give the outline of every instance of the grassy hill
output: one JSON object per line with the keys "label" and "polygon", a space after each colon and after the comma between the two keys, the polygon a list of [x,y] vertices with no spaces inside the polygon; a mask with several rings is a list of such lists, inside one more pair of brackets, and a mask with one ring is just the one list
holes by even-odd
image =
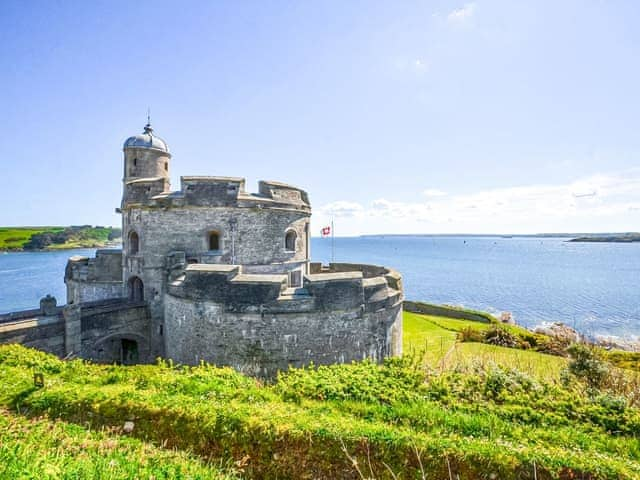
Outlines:
{"label": "grassy hill", "polygon": [[21,250],[25,244],[29,241],[34,234],[40,234],[48,232],[60,232],[64,230],[64,227],[2,227],[0,230],[0,250]]}
{"label": "grassy hill", "polygon": [[[640,479],[640,411],[636,406],[637,379],[623,371],[611,375],[626,385],[611,382],[593,387],[566,368],[571,360],[532,351],[459,341],[471,329],[481,331],[493,326],[474,322],[406,313],[404,346],[408,353],[403,359],[390,359],[382,366],[367,363],[292,370],[271,383],[263,383],[228,369],[209,366],[182,367],[161,361],[158,365],[129,367],[96,365],[76,360],[64,362],[43,353],[16,346],[0,346],[0,407],[7,409],[0,435],[0,478],[207,478],[412,479]],[[44,373],[45,388],[34,388],[33,372]],[[132,422],[127,434],[125,422]]]}
{"label": "grassy hill", "polygon": [[57,249],[101,247],[121,236],[120,228],[106,227],[85,225],[83,226],[59,227],[0,227],[0,250],[10,251],[25,250],[52,250]]}

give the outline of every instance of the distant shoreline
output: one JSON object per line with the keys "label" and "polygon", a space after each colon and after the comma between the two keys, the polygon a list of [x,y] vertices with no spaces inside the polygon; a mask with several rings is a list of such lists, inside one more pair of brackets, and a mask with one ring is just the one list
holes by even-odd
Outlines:
{"label": "distant shoreline", "polygon": [[96,243],[91,243],[49,247],[41,249],[34,249],[14,248],[10,249],[0,248],[0,254],[9,253],[42,253],[71,250],[82,249],[102,249],[121,248],[122,244],[119,240],[118,242]]}
{"label": "distant shoreline", "polygon": [[[368,234],[355,236],[361,238],[392,237],[455,237],[478,238],[567,238],[571,241],[597,241],[601,242],[608,241],[623,241],[627,242],[634,241],[640,241],[640,233],[634,232],[627,232],[617,233],[607,232],[605,233],[547,233],[525,234],[502,234],[494,233],[484,234],[462,233],[440,233],[418,234],[396,234],[392,233],[380,234]],[[633,241],[628,239],[633,237]]]}
{"label": "distant shoreline", "polygon": [[617,235],[600,237],[596,236],[589,236],[574,238],[568,241],[571,242],[580,242],[603,243],[631,243],[640,242],[640,234],[625,234],[623,235]]}
{"label": "distant shoreline", "polygon": [[106,248],[120,244],[121,238],[121,232],[119,228],[99,226],[82,225],[78,226],[16,227],[0,227],[0,252],[28,252],[64,250],[78,248]]}

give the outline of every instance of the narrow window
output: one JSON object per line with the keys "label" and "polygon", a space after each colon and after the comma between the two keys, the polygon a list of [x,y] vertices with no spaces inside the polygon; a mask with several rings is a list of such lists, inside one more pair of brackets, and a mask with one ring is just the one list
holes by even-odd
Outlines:
{"label": "narrow window", "polygon": [[132,231],[129,235],[129,253],[132,255],[137,254],[139,251],[139,239],[138,234],[134,231]]}
{"label": "narrow window", "polygon": [[220,244],[219,233],[217,232],[210,232],[209,235],[209,250],[219,250],[220,248]]}
{"label": "narrow window", "polygon": [[285,240],[285,250],[290,251],[295,251],[296,249],[296,242],[297,236],[295,232],[291,230],[286,233]]}
{"label": "narrow window", "polygon": [[137,166],[137,158],[134,158],[133,161],[133,165],[136,166]]}
{"label": "narrow window", "polygon": [[142,281],[139,277],[135,276],[130,278],[128,282],[128,286],[129,300],[134,301],[144,301],[144,286]]}
{"label": "narrow window", "polygon": [[166,172],[167,170],[168,172],[168,162],[165,162],[164,167]]}
{"label": "narrow window", "polygon": [[298,288],[302,287],[302,273],[299,269],[295,271],[289,272],[288,277],[288,279],[289,287],[294,288]]}

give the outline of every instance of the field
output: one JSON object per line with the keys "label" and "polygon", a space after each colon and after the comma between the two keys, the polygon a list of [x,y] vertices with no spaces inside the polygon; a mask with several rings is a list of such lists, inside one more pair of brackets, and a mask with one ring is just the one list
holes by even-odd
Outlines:
{"label": "field", "polygon": [[[566,358],[540,354],[536,352],[476,343],[461,343],[456,341],[458,333],[467,327],[482,331],[491,328],[490,324],[423,315],[404,312],[404,340],[403,349],[406,354],[419,353],[428,367],[440,371],[462,368],[470,369],[475,365],[487,366],[491,364],[509,366],[544,381],[559,382],[561,370],[566,367]],[[503,327],[517,331],[520,327],[513,326]]]}
{"label": "field", "polygon": [[14,250],[21,249],[25,243],[29,241],[32,235],[50,232],[60,232],[64,230],[64,227],[4,227],[0,229],[0,250]]}
{"label": "field", "polygon": [[[80,361],[64,362],[43,353],[16,346],[0,346],[0,405],[7,410],[0,436],[0,478],[48,478],[61,478],[68,471],[67,478],[219,478],[397,479],[633,479],[640,478],[640,412],[629,398],[608,389],[592,390],[577,378],[567,378],[565,359],[533,352],[473,343],[456,343],[456,333],[466,328],[490,328],[485,324],[405,313],[405,357],[376,365],[367,362],[306,369],[294,369],[268,384],[226,369],[209,366],[183,367],[160,361],[159,365],[129,367],[96,365]],[[45,388],[34,387],[33,372],[44,373]],[[132,422],[129,433],[124,432],[125,422]]]}
{"label": "field", "polygon": [[51,250],[75,248],[83,248],[102,247],[109,241],[120,236],[120,230],[109,227],[94,227],[86,225],[74,227],[0,227],[0,251],[35,250]]}
{"label": "field", "polygon": [[188,479],[214,479],[221,480],[235,478],[218,470],[214,465],[207,465],[198,457],[165,449],[110,431],[94,432],[72,423],[44,418],[29,418],[4,410],[0,410],[0,461],[0,479],[16,479],[27,478],[47,480],[100,478],[113,479],[153,478],[157,480]]}

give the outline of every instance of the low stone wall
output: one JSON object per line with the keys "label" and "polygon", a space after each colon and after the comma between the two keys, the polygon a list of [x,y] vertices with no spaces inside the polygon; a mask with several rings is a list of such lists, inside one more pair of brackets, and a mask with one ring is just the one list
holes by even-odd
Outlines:
{"label": "low stone wall", "polygon": [[[55,315],[29,314],[26,312],[16,312],[16,316],[20,316],[20,320],[8,321],[0,323],[0,344],[9,344],[14,343],[41,350],[62,357],[65,355],[65,331],[64,320],[61,313]],[[27,312],[34,312],[33,309]]]}
{"label": "low stone wall", "polygon": [[437,305],[421,302],[409,301],[405,300],[403,303],[404,310],[409,312],[429,315],[440,316],[449,318],[460,319],[475,321],[486,323],[491,323],[497,321],[490,314],[479,312],[475,312],[444,305]]}
{"label": "low stone wall", "polygon": [[364,278],[362,271],[319,273],[305,276],[302,289],[286,289],[286,275],[243,275],[241,267],[229,265],[190,265],[183,275],[170,284],[165,300],[166,356],[179,363],[196,364],[203,360],[220,365],[228,365],[250,374],[267,377],[293,366],[340,363],[370,359],[380,363],[385,357],[402,354],[402,292],[391,287],[385,276],[392,274],[394,286],[401,286],[399,274],[386,269],[383,276]]}
{"label": "low stone wall", "polygon": [[[144,363],[153,361],[149,347],[149,313],[145,302],[130,302],[125,299],[118,299],[57,307],[53,298],[53,305],[47,303],[44,309],[15,312],[2,316],[0,323],[0,344],[15,343],[45,351],[61,357],[78,357],[105,363]],[[128,348],[128,352],[123,352],[124,345]]]}

